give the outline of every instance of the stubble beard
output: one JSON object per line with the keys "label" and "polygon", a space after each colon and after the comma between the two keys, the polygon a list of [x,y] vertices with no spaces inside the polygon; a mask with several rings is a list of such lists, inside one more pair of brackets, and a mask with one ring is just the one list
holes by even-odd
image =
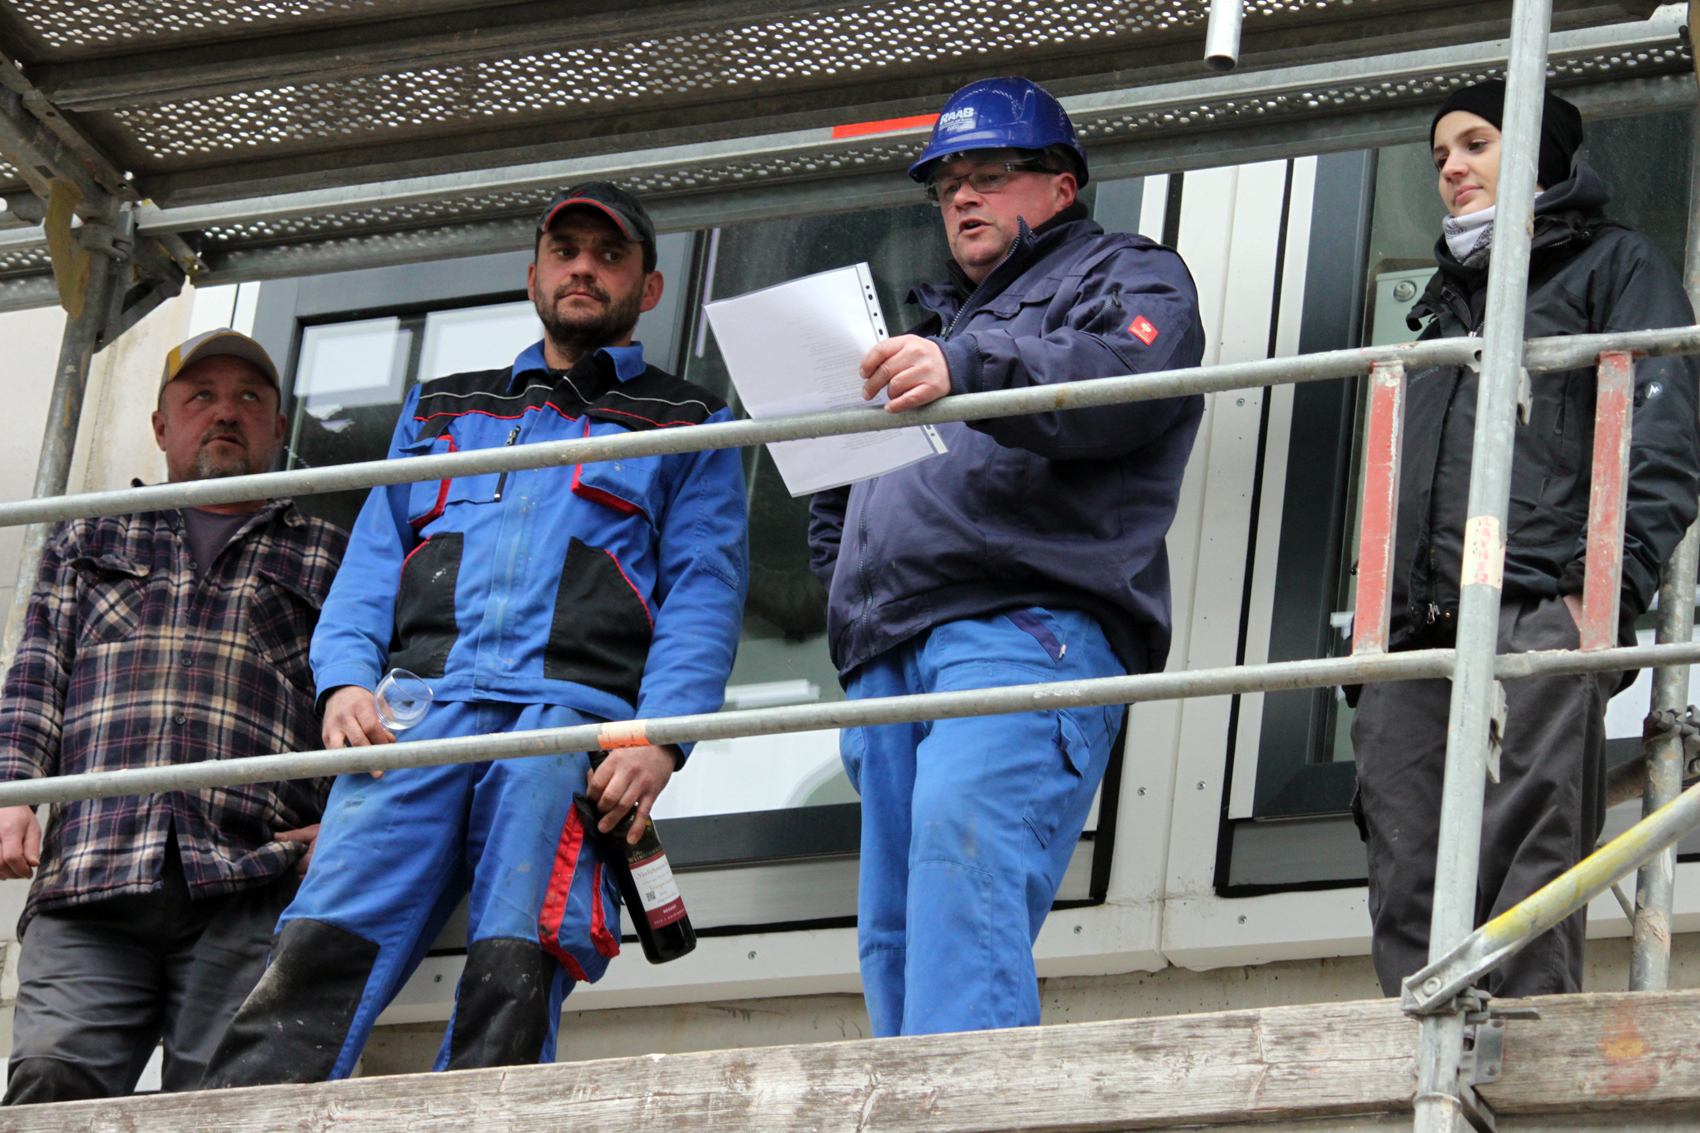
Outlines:
{"label": "stubble beard", "polygon": [[213,437],[225,435],[229,429],[214,427],[202,440],[190,469],[189,480],[200,480],[222,478],[252,474],[256,471],[251,453],[245,451],[226,457],[216,457],[207,446]]}
{"label": "stubble beard", "polygon": [[[552,345],[565,357],[576,360],[585,354],[617,342],[629,335],[637,325],[643,293],[642,277],[627,294],[612,299],[601,286],[578,279],[570,279],[560,284],[547,303],[540,298],[535,304],[539,318]],[[564,316],[559,309],[560,300],[569,289],[586,289],[606,303],[601,313],[593,316]]]}

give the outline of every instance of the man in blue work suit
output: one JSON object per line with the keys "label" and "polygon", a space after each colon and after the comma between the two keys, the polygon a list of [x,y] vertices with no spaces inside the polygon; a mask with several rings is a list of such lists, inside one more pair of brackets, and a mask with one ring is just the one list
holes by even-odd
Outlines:
{"label": "man in blue work suit", "polygon": [[[939,426],[950,452],[813,500],[812,565],[829,590],[828,629],[833,654],[852,699],[1098,677],[1163,668],[1170,639],[1169,581],[1164,542],[1202,410],[1202,398],[1189,397]],[[842,741],[844,766],[863,799],[858,936],[865,997],[876,1035],[913,1034],[1037,1024],[1040,1006],[1031,949],[1070,860],[1122,723],[1123,708],[1109,707],[846,729]],[[895,413],[945,396],[1195,366],[1204,344],[1193,281],[1177,254],[1139,236],[1104,233],[1075,198],[1088,166],[1066,113],[1048,93],[1024,79],[1004,78],[971,83],[949,98],[912,175],[940,208],[954,260],[950,280],[916,288],[910,298],[931,313],[914,332],[881,342],[861,362],[865,397],[886,389]]]}
{"label": "man in blue work suit", "polygon": [[[373,689],[388,668],[426,677],[436,700],[409,740],[717,711],[733,661],[747,582],[745,487],[736,448],[396,485],[371,492],[321,616],[310,654],[329,748],[393,742],[374,711]],[[574,791],[586,789],[589,761],[584,752],[339,777],[332,790],[313,862],[297,897],[281,917],[268,971],[236,1016],[207,1074],[211,1086],[343,1078],[352,1071],[376,1018],[415,968],[455,907],[470,893],[467,960],[436,1068],[457,1069],[552,1061],[562,1002],[576,981],[597,980],[620,947],[616,892],[570,806]],[[721,422],[731,415],[715,396],[646,364],[632,329],[661,296],[653,225],[640,201],[615,185],[587,182],[556,196],[540,219],[528,286],[547,334],[506,368],[426,381],[407,396],[389,453],[392,458]],[[683,753],[651,746],[615,749],[588,780],[606,831],[635,806],[634,841]]]}

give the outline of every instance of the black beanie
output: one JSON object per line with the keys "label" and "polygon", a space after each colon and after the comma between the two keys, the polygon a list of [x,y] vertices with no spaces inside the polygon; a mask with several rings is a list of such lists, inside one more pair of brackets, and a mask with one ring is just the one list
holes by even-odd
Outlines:
{"label": "black beanie", "polygon": [[[1570,177],[1574,156],[1584,137],[1581,115],[1576,106],[1547,91],[1544,97],[1537,174],[1539,185],[1549,189]],[[1434,131],[1442,117],[1454,111],[1466,111],[1486,120],[1497,128],[1502,128],[1505,82],[1498,79],[1456,89],[1444,100],[1431,122],[1431,147],[1434,139]]]}

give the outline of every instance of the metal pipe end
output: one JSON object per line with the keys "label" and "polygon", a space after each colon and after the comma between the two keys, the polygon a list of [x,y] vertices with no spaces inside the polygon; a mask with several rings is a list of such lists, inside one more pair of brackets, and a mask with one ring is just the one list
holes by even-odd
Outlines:
{"label": "metal pipe end", "polygon": [[1211,0],[1204,45],[1206,66],[1214,72],[1228,72],[1236,67],[1240,50],[1246,0]]}

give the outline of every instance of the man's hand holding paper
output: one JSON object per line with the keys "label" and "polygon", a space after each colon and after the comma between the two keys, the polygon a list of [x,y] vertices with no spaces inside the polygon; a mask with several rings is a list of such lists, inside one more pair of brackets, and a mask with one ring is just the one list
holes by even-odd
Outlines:
{"label": "man's hand holding paper", "polygon": [[921,407],[949,394],[951,387],[948,365],[940,347],[929,339],[914,335],[902,335],[878,342],[870,349],[860,364],[860,373],[864,381],[863,399],[873,401],[883,390],[889,399],[885,406],[887,412],[900,412]]}
{"label": "man's hand holding paper", "polygon": [[[883,315],[868,266],[864,263],[812,275],[704,306],[742,406],[753,419],[858,408],[889,393],[900,400],[889,408],[898,411],[928,403],[949,393],[949,378],[942,353],[931,342],[908,335],[887,341]],[[944,443],[930,426],[769,444],[775,464],[792,496],[806,495],[884,474],[945,452]]]}

